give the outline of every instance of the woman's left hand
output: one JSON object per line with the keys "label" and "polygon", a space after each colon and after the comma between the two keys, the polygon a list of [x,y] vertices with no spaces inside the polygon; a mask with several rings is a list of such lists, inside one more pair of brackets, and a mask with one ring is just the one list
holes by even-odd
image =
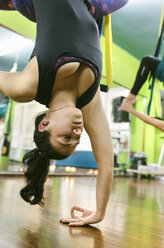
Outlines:
{"label": "woman's left hand", "polygon": [[[103,218],[99,217],[96,213],[96,212],[86,209],[77,206],[73,206],[70,211],[71,217],[72,218],[62,218],[61,217],[60,222],[68,224],[70,226],[82,226],[96,223],[100,222]],[[75,215],[74,211],[78,211],[82,213],[82,216],[79,216]]]}

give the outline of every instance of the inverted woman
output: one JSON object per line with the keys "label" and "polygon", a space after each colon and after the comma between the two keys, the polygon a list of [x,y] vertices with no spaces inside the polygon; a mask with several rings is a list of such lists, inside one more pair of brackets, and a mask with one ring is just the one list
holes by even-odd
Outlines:
{"label": "inverted woman", "polygon": [[[81,226],[101,221],[104,217],[112,183],[113,165],[113,155],[111,138],[109,126],[103,108],[100,95],[99,86],[102,68],[102,55],[100,45],[98,23],[100,29],[101,17],[123,6],[128,0],[103,1],[63,0],[59,1],[53,0],[16,0],[10,1],[4,0],[0,0],[1,5],[1,9],[16,9],[30,20],[37,22],[37,35],[34,49],[29,62],[23,71],[14,73],[0,72],[0,91],[15,101],[20,102],[27,102],[35,100],[48,107],[48,111],[38,116],[35,122],[34,141],[37,147],[25,155],[23,160],[28,166],[25,176],[27,180],[27,184],[21,191],[21,195],[23,199],[31,204],[43,204],[43,197],[44,183],[48,175],[49,159],[63,159],[70,155],[75,149],[80,140],[81,135],[84,127],[89,136],[99,172],[97,177],[96,198],[96,207],[94,211],[88,210],[75,206],[71,209],[71,218],[68,219],[62,218],[61,221],[72,226]],[[83,213],[83,217],[77,217],[73,214],[75,209]]]}

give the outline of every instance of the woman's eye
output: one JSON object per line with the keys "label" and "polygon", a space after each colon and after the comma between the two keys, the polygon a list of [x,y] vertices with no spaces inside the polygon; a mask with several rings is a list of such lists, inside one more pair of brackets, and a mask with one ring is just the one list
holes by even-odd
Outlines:
{"label": "woman's eye", "polygon": [[64,139],[68,141],[69,140],[71,139],[71,136],[63,136]]}

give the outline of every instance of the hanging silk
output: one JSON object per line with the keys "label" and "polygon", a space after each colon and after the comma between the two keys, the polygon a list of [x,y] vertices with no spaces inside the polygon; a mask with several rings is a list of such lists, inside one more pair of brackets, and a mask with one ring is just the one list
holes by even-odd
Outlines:
{"label": "hanging silk", "polygon": [[106,78],[108,89],[111,87],[112,81],[112,36],[111,19],[111,15],[107,15],[105,18],[105,56],[106,72]]}

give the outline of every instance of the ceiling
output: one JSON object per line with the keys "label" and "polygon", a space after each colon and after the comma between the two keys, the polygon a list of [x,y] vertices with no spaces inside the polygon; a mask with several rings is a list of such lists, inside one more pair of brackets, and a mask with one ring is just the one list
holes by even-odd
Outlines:
{"label": "ceiling", "polygon": [[[130,0],[128,4],[121,9],[113,13],[112,14],[112,24],[113,42],[124,49],[135,57],[141,59],[145,55],[149,54],[153,55],[156,47],[158,36],[161,16],[164,0]],[[5,71],[9,71],[16,59],[18,63],[18,71],[22,70],[26,65],[29,59],[34,45],[33,41],[25,38],[17,33],[14,32],[1,26],[0,27],[0,70]],[[14,27],[14,20],[17,18],[13,19],[13,24],[12,29],[17,31],[18,26],[21,25],[19,20]],[[7,17],[3,24],[4,25],[10,28],[9,21]],[[26,30],[23,26],[23,30],[22,34],[26,36]],[[7,47],[4,53],[3,51],[3,47]],[[0,11],[0,18],[1,16],[4,11]],[[164,55],[164,50],[162,47],[162,52]],[[3,15],[7,15],[6,11]],[[29,37],[28,32],[26,37]]]}
{"label": "ceiling", "polygon": [[[130,0],[124,7],[117,11],[112,14],[112,27],[113,41],[118,45],[127,51],[134,56],[139,59],[146,55],[152,55],[154,54],[158,38],[160,23],[162,15],[162,9],[164,17],[164,0]],[[164,54],[164,45],[162,48],[162,54]]]}

